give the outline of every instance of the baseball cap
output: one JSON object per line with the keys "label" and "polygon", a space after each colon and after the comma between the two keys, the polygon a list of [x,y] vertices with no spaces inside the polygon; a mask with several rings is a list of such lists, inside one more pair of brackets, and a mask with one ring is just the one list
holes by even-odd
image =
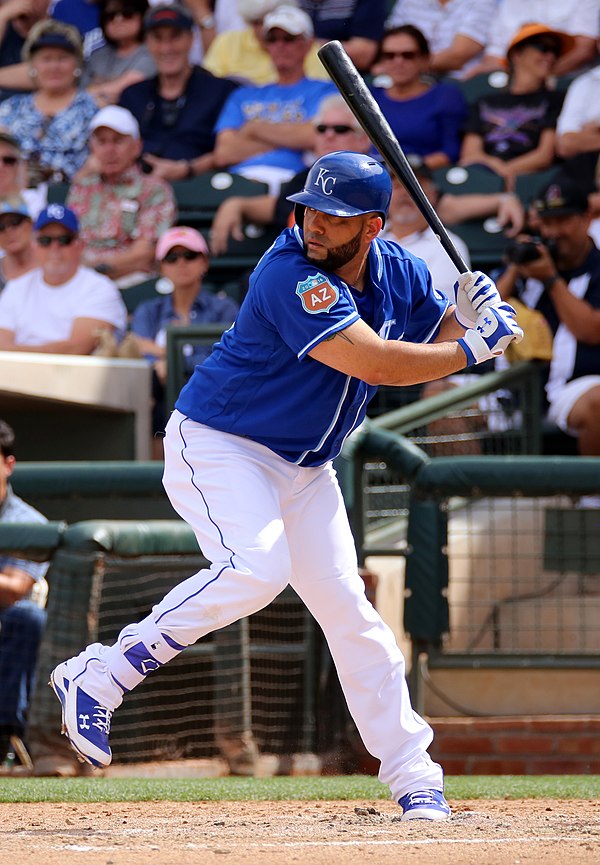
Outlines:
{"label": "baseball cap", "polygon": [[550,183],[532,203],[533,207],[541,217],[548,216],[563,216],[578,213],[585,213],[588,209],[588,201],[587,194],[583,188],[569,178],[560,178]]}
{"label": "baseball cap", "polygon": [[31,216],[25,201],[19,196],[14,196],[14,197],[1,200],[0,203],[0,215],[11,214],[17,214],[25,216],[31,220]]}
{"label": "baseball cap", "polygon": [[163,26],[168,26],[182,30],[192,30],[194,23],[194,19],[188,9],[178,4],[160,4],[149,9],[144,18],[144,28],[146,31]]}
{"label": "baseball cap", "polygon": [[39,213],[33,228],[37,231],[52,223],[60,224],[68,230],[75,234],[79,232],[79,224],[78,219],[74,211],[61,205],[53,203],[49,205]]}
{"label": "baseball cap", "polygon": [[202,254],[208,258],[209,252],[208,246],[203,236],[196,230],[192,228],[184,226],[177,226],[168,230],[159,238],[156,248],[156,259],[161,262],[167,253],[175,246],[180,246]]}
{"label": "baseball cap", "polygon": [[90,134],[100,127],[105,127],[124,135],[130,136],[138,141],[140,137],[140,132],[138,122],[131,112],[125,108],[114,105],[108,105],[97,112],[92,119],[89,126],[89,132]]}
{"label": "baseball cap", "polygon": [[566,33],[551,28],[543,24],[537,23],[529,23],[522,26],[513,36],[508,46],[506,53],[507,57],[515,47],[538,36],[550,36],[555,37],[559,45],[560,51],[559,57],[572,48],[575,42],[574,37]]}
{"label": "baseball cap", "polygon": [[265,34],[271,30],[277,28],[281,29],[294,36],[304,35],[307,38],[312,38],[314,34],[313,24],[311,19],[306,12],[294,6],[288,5],[281,5],[265,16],[263,24],[263,31]]}

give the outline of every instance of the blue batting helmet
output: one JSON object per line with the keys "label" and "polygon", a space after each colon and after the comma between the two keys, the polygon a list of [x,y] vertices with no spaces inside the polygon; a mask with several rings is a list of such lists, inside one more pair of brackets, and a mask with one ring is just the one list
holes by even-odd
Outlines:
{"label": "blue batting helmet", "polygon": [[302,191],[287,197],[289,201],[333,215],[343,217],[349,217],[374,212],[379,213],[384,221],[388,211],[392,192],[392,182],[389,174],[380,161],[368,155],[345,151],[329,153],[317,160],[309,171]]}

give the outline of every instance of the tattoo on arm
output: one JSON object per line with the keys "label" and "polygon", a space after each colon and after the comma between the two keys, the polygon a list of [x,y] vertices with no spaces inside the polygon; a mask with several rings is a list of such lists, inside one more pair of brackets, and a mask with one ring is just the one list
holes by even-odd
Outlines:
{"label": "tattoo on arm", "polygon": [[324,341],[330,341],[336,338],[337,337],[339,337],[351,344],[354,344],[352,340],[349,337],[344,331],[340,331],[325,339]]}

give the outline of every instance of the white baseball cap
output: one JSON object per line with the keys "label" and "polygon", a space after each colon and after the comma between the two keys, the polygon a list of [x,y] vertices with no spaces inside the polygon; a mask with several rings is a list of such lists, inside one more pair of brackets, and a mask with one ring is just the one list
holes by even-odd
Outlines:
{"label": "white baseball cap", "polygon": [[281,29],[294,36],[304,35],[307,38],[312,38],[314,34],[312,20],[306,12],[294,6],[288,5],[281,5],[265,16],[263,24],[263,31],[266,35],[270,30],[277,28]]}
{"label": "white baseball cap", "polygon": [[138,122],[130,111],[122,107],[114,105],[109,105],[99,110],[92,119],[89,126],[89,132],[90,134],[100,127],[105,127],[115,131],[123,135],[130,136],[136,140],[140,140],[140,132]]}

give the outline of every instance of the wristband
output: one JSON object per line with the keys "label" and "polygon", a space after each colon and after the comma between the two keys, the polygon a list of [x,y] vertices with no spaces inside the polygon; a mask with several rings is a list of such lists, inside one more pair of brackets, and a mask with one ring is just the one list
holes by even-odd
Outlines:
{"label": "wristband", "polygon": [[555,274],[550,277],[541,281],[545,291],[549,291],[555,284],[561,278],[559,274]]}
{"label": "wristband", "polygon": [[188,160],[186,164],[187,168],[186,172],[185,179],[191,179],[195,177],[195,173],[192,160]]}

